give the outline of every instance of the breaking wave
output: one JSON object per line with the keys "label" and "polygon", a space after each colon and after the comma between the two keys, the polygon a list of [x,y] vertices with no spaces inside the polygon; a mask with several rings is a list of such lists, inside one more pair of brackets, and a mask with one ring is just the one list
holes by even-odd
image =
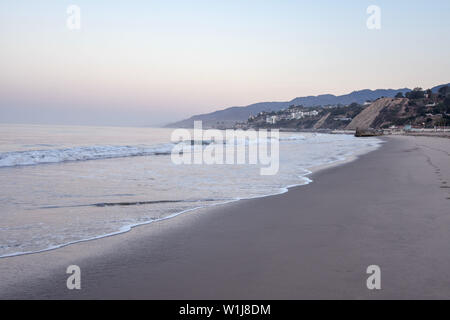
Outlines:
{"label": "breaking wave", "polygon": [[141,156],[162,155],[170,155],[174,144],[163,144],[149,147],[145,146],[98,146],[78,147],[59,149],[36,150],[22,151],[6,152],[0,153],[0,167],[22,166],[53,163],[57,163],[71,161],[79,161],[103,159]]}

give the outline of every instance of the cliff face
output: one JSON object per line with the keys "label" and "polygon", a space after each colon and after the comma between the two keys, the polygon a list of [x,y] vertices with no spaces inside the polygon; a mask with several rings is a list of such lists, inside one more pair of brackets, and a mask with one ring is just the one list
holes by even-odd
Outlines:
{"label": "cliff face", "polygon": [[408,103],[408,99],[402,98],[394,99],[396,98],[383,98],[376,101],[362,111],[356,116],[346,128],[346,129],[350,130],[354,130],[357,128],[362,128],[362,129],[381,126],[378,124],[374,124],[375,120],[379,120],[381,114],[383,110],[388,109],[401,109],[405,107]]}
{"label": "cliff face", "polygon": [[317,129],[321,128],[329,117],[331,113],[327,112],[329,113],[327,113],[319,119],[313,127],[313,129]]}

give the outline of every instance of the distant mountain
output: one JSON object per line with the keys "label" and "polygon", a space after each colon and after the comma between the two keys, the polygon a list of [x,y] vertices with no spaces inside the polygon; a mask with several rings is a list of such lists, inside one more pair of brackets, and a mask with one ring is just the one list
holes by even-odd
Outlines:
{"label": "distant mountain", "polygon": [[[369,100],[372,101],[382,97],[386,97],[391,98],[400,92],[404,94],[412,89],[404,88],[395,90],[393,89],[362,90],[353,92],[349,94],[338,96],[327,94],[316,96],[299,97],[287,102],[263,102],[241,107],[232,107],[206,114],[196,115],[188,119],[167,125],[166,127],[181,127],[188,128],[193,126],[193,122],[199,120],[203,121],[204,127],[212,127],[217,126],[217,123],[227,126],[233,125],[234,123],[247,120],[251,115],[255,115],[263,111],[278,111],[293,105],[302,105],[306,107],[333,105],[348,105],[355,102],[361,104]],[[434,93],[444,85],[432,88]]]}
{"label": "distant mountain", "polygon": [[242,121],[246,121],[251,115],[256,114],[262,111],[277,111],[287,107],[292,104],[288,102],[262,102],[243,107],[231,107],[226,109],[213,112],[208,114],[196,115],[188,119],[167,125],[166,127],[177,128],[188,128],[193,127],[194,121],[203,121],[204,127],[215,126],[217,122],[222,122],[226,125],[232,125],[237,122]]}
{"label": "distant mountain", "polygon": [[450,83],[446,84],[445,84],[434,87],[431,89],[433,93],[437,93],[439,90],[440,89],[443,87],[448,86],[450,87]]}

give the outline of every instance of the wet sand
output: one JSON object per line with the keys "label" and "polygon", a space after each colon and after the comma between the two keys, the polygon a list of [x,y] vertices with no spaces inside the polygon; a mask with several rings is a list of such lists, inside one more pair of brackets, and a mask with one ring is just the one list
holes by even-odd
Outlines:
{"label": "wet sand", "polygon": [[[241,201],[218,207],[191,212],[173,219],[137,228],[126,234],[78,244],[39,254],[0,259],[0,298],[27,299],[129,298],[154,299],[450,299],[450,139],[439,138],[398,136],[383,138],[387,141],[380,149],[362,156],[356,161],[320,171],[311,177],[315,181],[309,185],[290,189],[288,193],[265,198]],[[66,287],[66,267],[72,264],[80,266],[82,272],[81,283],[82,289],[69,291]],[[381,269],[381,290],[368,290],[366,286],[366,270],[369,265],[378,265]]]}

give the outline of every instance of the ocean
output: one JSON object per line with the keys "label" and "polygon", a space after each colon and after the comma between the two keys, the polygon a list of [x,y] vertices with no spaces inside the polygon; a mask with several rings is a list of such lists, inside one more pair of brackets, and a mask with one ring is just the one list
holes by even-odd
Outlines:
{"label": "ocean", "polygon": [[[269,176],[261,175],[259,165],[245,164],[235,165],[213,165],[175,164],[171,159],[171,152],[175,145],[170,140],[173,129],[71,126],[25,125],[11,125],[1,124],[0,132],[0,258],[54,249],[81,241],[86,241],[129,231],[133,227],[175,217],[180,214],[187,214],[198,208],[219,205],[238,200],[272,195],[286,192],[288,187],[304,185],[312,182],[309,177],[312,168],[328,165],[345,160],[354,155],[368,152],[379,147],[381,140],[374,138],[356,138],[352,136],[308,133],[280,133],[279,143],[280,155],[278,174]],[[298,208],[300,213],[308,208]]]}

